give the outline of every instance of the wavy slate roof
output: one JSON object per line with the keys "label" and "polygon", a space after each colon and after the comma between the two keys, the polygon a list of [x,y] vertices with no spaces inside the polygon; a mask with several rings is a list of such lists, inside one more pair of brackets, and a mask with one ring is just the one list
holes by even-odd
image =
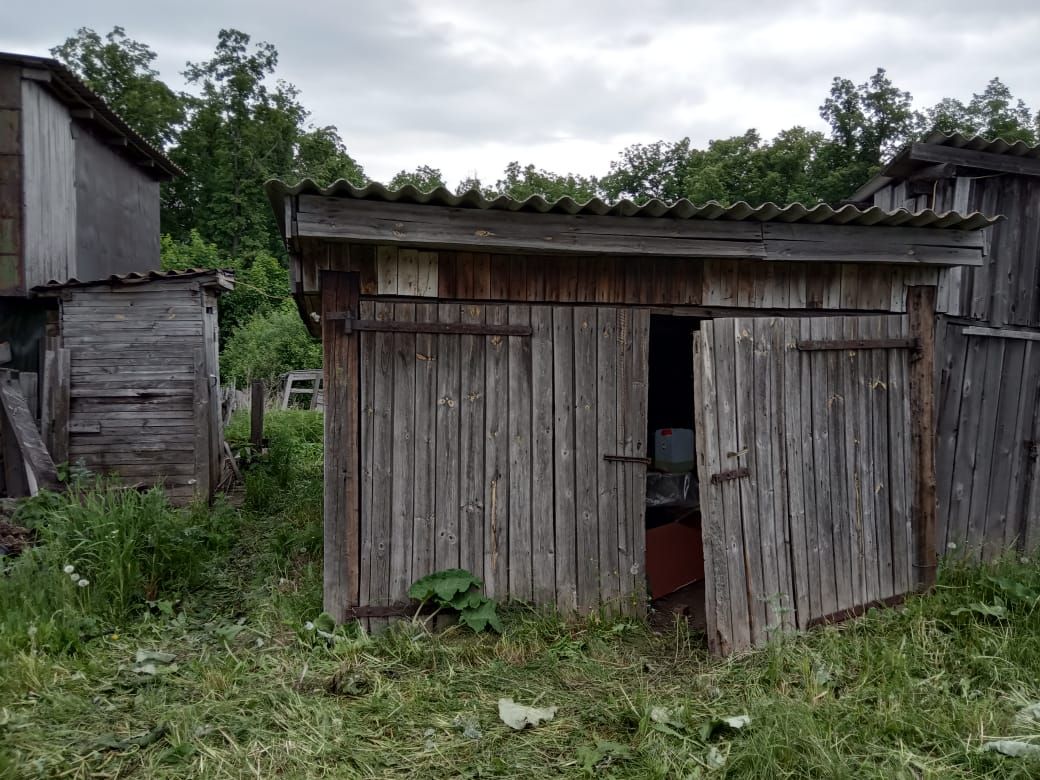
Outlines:
{"label": "wavy slate roof", "polygon": [[[185,173],[162,152],[145,139],[134,129],[99,96],[88,87],[70,70],[58,60],[53,59],[0,51],[0,63],[49,71],[52,79],[51,91],[63,104],[89,110],[95,115],[86,121],[101,125],[108,133],[114,133],[127,139],[127,144],[142,157],[151,161],[167,178],[181,176]],[[119,154],[121,148],[114,145],[113,150]]]}
{"label": "wavy slate roof", "polygon": [[442,187],[425,193],[410,185],[394,191],[376,181],[360,188],[342,179],[324,188],[308,178],[293,186],[276,179],[266,182],[265,188],[284,236],[284,200],[286,196],[313,195],[392,203],[401,203],[459,208],[573,215],[732,221],[800,223],[871,226],[900,226],[978,230],[1000,219],[976,213],[966,215],[928,210],[913,212],[903,209],[888,211],[875,207],[863,209],[849,204],[836,209],[826,204],[806,205],[796,203],[785,205],[767,203],[757,206],[742,202],[726,205],[713,201],[699,205],[685,199],[670,203],[655,199],[640,205],[625,199],[612,204],[597,198],[581,203],[567,196],[553,202],[537,195],[519,201],[502,195],[490,200],[474,189],[459,196]]}
{"label": "wavy slate roof", "polygon": [[148,283],[157,281],[185,279],[203,277],[212,277],[221,286],[233,286],[235,277],[233,271],[218,269],[195,269],[163,271],[132,272],[121,274],[114,274],[102,279],[92,280],[81,280],[74,278],[62,281],[52,280],[45,284],[34,287],[32,291],[41,293],[75,287],[84,287],[106,285],[131,285]]}
{"label": "wavy slate roof", "polygon": [[[1040,145],[1030,145],[1020,141],[1008,141],[1000,138],[988,139],[981,136],[969,136],[959,133],[949,134],[937,131],[928,136],[920,143],[999,155],[1035,159],[1040,159]],[[856,202],[865,201],[891,182],[904,176],[908,163],[907,156],[910,149],[910,144],[902,149],[883,167],[881,171],[850,196],[849,200]],[[916,168],[926,167],[928,163],[917,163],[912,165]]]}

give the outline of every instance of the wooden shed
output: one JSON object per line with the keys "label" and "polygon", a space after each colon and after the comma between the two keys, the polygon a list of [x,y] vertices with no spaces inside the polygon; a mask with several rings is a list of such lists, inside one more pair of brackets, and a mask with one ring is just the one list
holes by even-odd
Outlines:
{"label": "wooden shed", "polygon": [[937,133],[902,150],[879,175],[853,195],[854,200],[887,208],[978,210],[1007,217],[991,229],[985,265],[952,269],[942,277],[938,290],[937,361],[938,424],[937,435],[938,539],[939,551],[955,550],[974,559],[993,559],[1010,548],[1032,552],[1040,542],[1040,227],[1040,146]]}
{"label": "wooden shed", "polygon": [[198,270],[123,274],[96,281],[53,283],[36,288],[37,295],[57,300],[59,308],[56,336],[49,338],[44,361],[42,423],[43,437],[55,462],[77,463],[98,474],[110,474],[127,484],[160,484],[175,504],[211,496],[221,476],[223,438],[219,379],[218,296],[233,287],[233,277],[222,271]]}
{"label": "wooden shed", "polygon": [[55,280],[104,278],[112,274],[147,271],[159,267],[159,185],[182,172],[160,151],[151,146],[62,64],[52,59],[0,52],[0,342],[7,342],[11,355],[8,367],[21,371],[38,372],[46,319],[45,306],[29,299],[33,287]]}
{"label": "wooden shed", "polygon": [[[898,598],[934,576],[934,472],[930,421],[934,293],[949,267],[982,264],[988,219],[980,215],[819,206],[648,204],[496,199],[434,191],[270,182],[267,189],[290,250],[293,291],[305,323],[323,338],[325,362],[325,607],[336,619],[363,618],[376,626],[403,609],[410,582],[432,571],[461,566],[483,578],[492,597],[556,605],[563,611],[609,609],[644,615],[654,584],[672,576],[647,549],[659,527],[675,531],[657,552],[703,581],[708,642],[719,653],[762,643],[775,632],[853,613],[866,605]],[[658,481],[663,458],[650,444],[669,430],[694,431],[696,469],[676,480],[671,500],[647,502],[648,477]]]}

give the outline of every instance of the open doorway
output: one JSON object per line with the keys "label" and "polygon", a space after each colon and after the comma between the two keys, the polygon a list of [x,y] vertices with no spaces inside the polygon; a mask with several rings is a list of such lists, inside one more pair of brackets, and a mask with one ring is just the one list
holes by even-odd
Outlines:
{"label": "open doorway", "polygon": [[653,315],[650,322],[648,388],[648,438],[651,461],[647,471],[646,528],[646,572],[655,614],[663,621],[672,622],[676,613],[686,616],[693,626],[703,630],[705,623],[704,570],[701,512],[696,465],[692,339],[702,320],[694,317]]}

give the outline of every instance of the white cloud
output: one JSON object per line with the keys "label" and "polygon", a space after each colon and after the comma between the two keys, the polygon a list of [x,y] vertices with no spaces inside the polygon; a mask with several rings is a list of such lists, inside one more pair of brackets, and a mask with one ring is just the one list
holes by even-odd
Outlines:
{"label": "white cloud", "polygon": [[179,88],[184,61],[207,58],[219,28],[233,26],[276,45],[281,55],[279,75],[297,84],[316,124],[336,124],[351,150],[372,176],[387,179],[400,169],[426,164],[441,168],[452,183],[475,172],[490,182],[514,159],[563,172],[601,174],[625,144],[689,136],[698,144],[756,127],[767,137],[795,124],[823,127],[817,112],[836,74],[863,82],[877,66],[887,67],[897,85],[912,92],[923,107],[945,96],[968,98],[996,74],[1033,108],[1040,107],[1040,61],[1033,52],[1040,35],[1040,7],[1032,0],[1004,0],[1000,14],[974,0],[949,0],[941,5],[878,0],[867,6],[826,2],[756,2],[737,4],[675,0],[528,0],[518,3],[453,0],[438,3],[316,0],[287,7],[273,0],[214,2],[182,0],[173,11],[127,0],[55,1],[0,11],[0,49],[41,54],[83,25],[104,32],[118,23],[158,52],[162,76]]}

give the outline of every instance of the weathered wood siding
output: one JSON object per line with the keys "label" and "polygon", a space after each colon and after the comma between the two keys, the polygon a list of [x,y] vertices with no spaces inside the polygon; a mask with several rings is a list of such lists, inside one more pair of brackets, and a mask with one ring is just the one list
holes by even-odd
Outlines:
{"label": "weathered wood siding", "polygon": [[76,277],[82,280],[104,279],[110,275],[159,269],[160,256],[159,245],[160,223],[159,183],[145,172],[144,168],[124,158],[90,132],[85,126],[77,123],[74,127],[75,137],[75,160],[68,170],[69,177],[75,171],[75,205]]}
{"label": "weathered wood siding", "polygon": [[[709,642],[716,651],[726,653],[764,643],[778,632],[911,591],[914,585],[911,516],[912,498],[908,349],[800,351],[798,341],[907,338],[906,317],[863,317],[718,319],[704,322],[695,339],[694,356],[699,479],[704,520],[704,545]],[[714,477],[745,468],[746,475],[729,479]]]}
{"label": "weathered wood siding", "polygon": [[22,212],[21,109],[21,79],[20,68],[0,65],[0,296],[25,294],[21,251],[22,241]]}
{"label": "weathered wood siding", "polygon": [[77,204],[75,184],[75,147],[68,110],[35,81],[23,80],[22,85],[22,143],[23,149],[25,289],[54,280],[63,281],[75,275],[76,251]]}
{"label": "weathered wood siding", "polygon": [[1040,182],[1040,178],[1007,174],[983,174],[939,180],[930,184],[926,194],[914,194],[913,186],[905,182],[893,183],[874,195],[874,204],[884,208],[933,209],[937,211],[953,210],[963,213],[975,212],[1004,215],[1006,219],[989,228],[989,245],[985,265],[952,269],[939,289],[938,310],[953,316],[969,317],[997,326],[1003,325],[1040,327]]}
{"label": "weathered wood siding", "polygon": [[406,603],[409,584],[432,571],[462,566],[482,578],[493,598],[554,603],[567,612],[605,605],[631,613],[644,609],[644,464],[605,461],[603,455],[645,456],[648,311],[628,308],[362,301],[361,318],[402,322],[524,325],[532,328],[532,336],[360,332],[361,457],[360,605],[383,606]]}
{"label": "weathered wood siding", "polygon": [[126,483],[162,483],[173,500],[186,501],[197,495],[208,496],[213,484],[215,448],[220,448],[219,428],[214,442],[214,417],[219,418],[219,405],[212,401],[217,372],[214,362],[215,324],[206,311],[209,295],[196,281],[188,280],[136,285],[96,286],[64,290],[61,317],[63,345],[70,353],[69,459],[99,473],[117,473]]}
{"label": "weathered wood siding", "polygon": [[992,560],[1009,548],[1032,552],[1040,541],[1040,480],[1037,471],[1040,424],[1040,333],[1032,330],[994,329],[940,317],[937,350],[939,355],[937,471],[938,493],[938,537],[940,549],[976,560]]}
{"label": "weathered wood siding", "polygon": [[[584,257],[549,255],[511,255],[449,251],[421,252],[395,247],[326,242],[307,242],[304,252],[293,258],[291,269],[294,289],[307,313],[320,311],[318,275],[323,270],[359,272],[362,296],[430,296],[436,282],[436,296],[442,299],[536,303],[565,303],[771,309],[776,310],[851,310],[889,312],[905,312],[907,286],[936,284],[945,272],[936,268],[894,265],[844,264],[638,257]],[[413,272],[413,266],[424,269],[421,275]]]}

